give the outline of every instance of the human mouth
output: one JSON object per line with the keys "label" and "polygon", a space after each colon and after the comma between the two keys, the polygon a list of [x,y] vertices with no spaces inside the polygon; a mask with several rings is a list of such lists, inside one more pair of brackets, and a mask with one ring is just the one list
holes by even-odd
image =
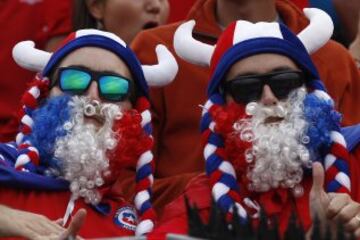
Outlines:
{"label": "human mouth", "polygon": [[152,21],[148,22],[143,26],[143,30],[154,28],[159,26],[159,23],[155,21]]}
{"label": "human mouth", "polygon": [[271,117],[266,118],[264,122],[264,124],[267,124],[276,123],[280,122],[284,120],[284,118],[280,117],[271,116]]}

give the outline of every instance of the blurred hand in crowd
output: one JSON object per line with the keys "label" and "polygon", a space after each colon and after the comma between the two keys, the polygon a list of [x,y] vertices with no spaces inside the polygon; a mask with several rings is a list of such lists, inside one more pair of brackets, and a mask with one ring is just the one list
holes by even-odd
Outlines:
{"label": "blurred hand in crowd", "polygon": [[[343,224],[344,228],[347,232],[352,233],[357,237],[360,237],[360,203],[353,201],[349,195],[345,193],[326,193],[323,187],[325,178],[324,167],[318,162],[313,163],[313,164],[313,185],[310,194],[310,200],[311,214],[312,218],[318,217],[321,223],[327,223],[336,226],[336,224]],[[321,225],[325,228],[324,224]]]}
{"label": "blurred hand in crowd", "polygon": [[56,240],[77,239],[83,239],[80,237],[76,237],[79,231],[85,220],[86,215],[86,211],[84,209],[80,209],[74,216],[68,228],[63,228],[60,224],[62,223],[62,219],[60,219],[53,221],[44,216],[37,214],[33,213],[9,208],[0,204],[0,237],[23,237],[27,239],[36,240],[42,240],[49,239]]}

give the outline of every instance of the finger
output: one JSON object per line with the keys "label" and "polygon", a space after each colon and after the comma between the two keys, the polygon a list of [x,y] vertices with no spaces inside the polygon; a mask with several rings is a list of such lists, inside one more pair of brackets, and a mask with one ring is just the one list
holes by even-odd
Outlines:
{"label": "finger", "polygon": [[359,228],[355,231],[354,236],[355,234],[355,238],[359,238],[360,236],[360,228]]}
{"label": "finger", "polygon": [[360,218],[356,216],[354,217],[353,217],[350,221],[345,224],[344,225],[344,229],[349,232],[353,232],[359,228],[360,230]]}
{"label": "finger", "polygon": [[62,226],[63,226],[63,218],[60,218],[54,221],[57,225]]}
{"label": "finger", "polygon": [[86,210],[84,209],[80,209],[75,215],[72,220],[67,230],[62,234],[61,233],[60,240],[65,239],[71,236],[75,237],[77,235],[85,221],[86,215]]}
{"label": "finger", "polygon": [[346,205],[350,203],[351,199],[349,195],[348,194],[344,194],[338,193],[330,202],[327,209],[326,214],[327,218],[330,219],[334,219],[335,216],[340,213],[340,212]]}
{"label": "finger", "polygon": [[311,190],[316,193],[320,193],[325,190],[323,190],[324,180],[325,176],[323,166],[318,162],[314,162],[312,165],[313,183],[312,188]]}
{"label": "finger", "polygon": [[360,204],[356,202],[352,201],[351,201],[346,205],[335,215],[333,219],[337,222],[346,223],[350,221],[352,219],[356,217],[356,216],[360,211]]}

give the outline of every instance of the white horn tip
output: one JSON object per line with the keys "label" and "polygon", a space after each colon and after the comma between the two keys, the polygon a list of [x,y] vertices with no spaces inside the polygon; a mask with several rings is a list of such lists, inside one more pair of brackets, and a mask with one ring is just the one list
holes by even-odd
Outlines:
{"label": "white horn tip", "polygon": [[26,69],[33,71],[41,71],[46,64],[50,58],[51,54],[49,53],[35,48],[35,43],[32,41],[23,41],[18,43],[13,47],[12,54],[14,61],[20,66]]}
{"label": "white horn tip", "polygon": [[157,87],[161,87],[167,85],[172,82],[175,78],[178,71],[178,65],[172,53],[163,45],[160,44],[156,46],[156,52],[158,60],[158,65],[150,66],[143,66],[144,74],[149,86]]}
{"label": "white horn tip", "polygon": [[181,58],[191,63],[202,66],[209,67],[210,63],[214,50],[214,46],[203,43],[194,39],[192,35],[193,30],[195,26],[196,22],[195,20],[189,20],[179,26],[174,35],[174,40],[173,44],[176,54]]}

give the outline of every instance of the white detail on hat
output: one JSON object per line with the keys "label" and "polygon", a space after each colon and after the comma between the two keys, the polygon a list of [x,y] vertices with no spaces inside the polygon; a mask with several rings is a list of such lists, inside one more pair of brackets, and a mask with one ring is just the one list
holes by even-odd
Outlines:
{"label": "white detail on hat", "polygon": [[260,22],[255,24],[247,21],[239,20],[241,21],[237,21],[234,33],[233,44],[234,45],[236,44],[250,39],[264,37],[272,37],[276,38],[283,39],[283,37],[280,29],[280,25],[277,23]]}

